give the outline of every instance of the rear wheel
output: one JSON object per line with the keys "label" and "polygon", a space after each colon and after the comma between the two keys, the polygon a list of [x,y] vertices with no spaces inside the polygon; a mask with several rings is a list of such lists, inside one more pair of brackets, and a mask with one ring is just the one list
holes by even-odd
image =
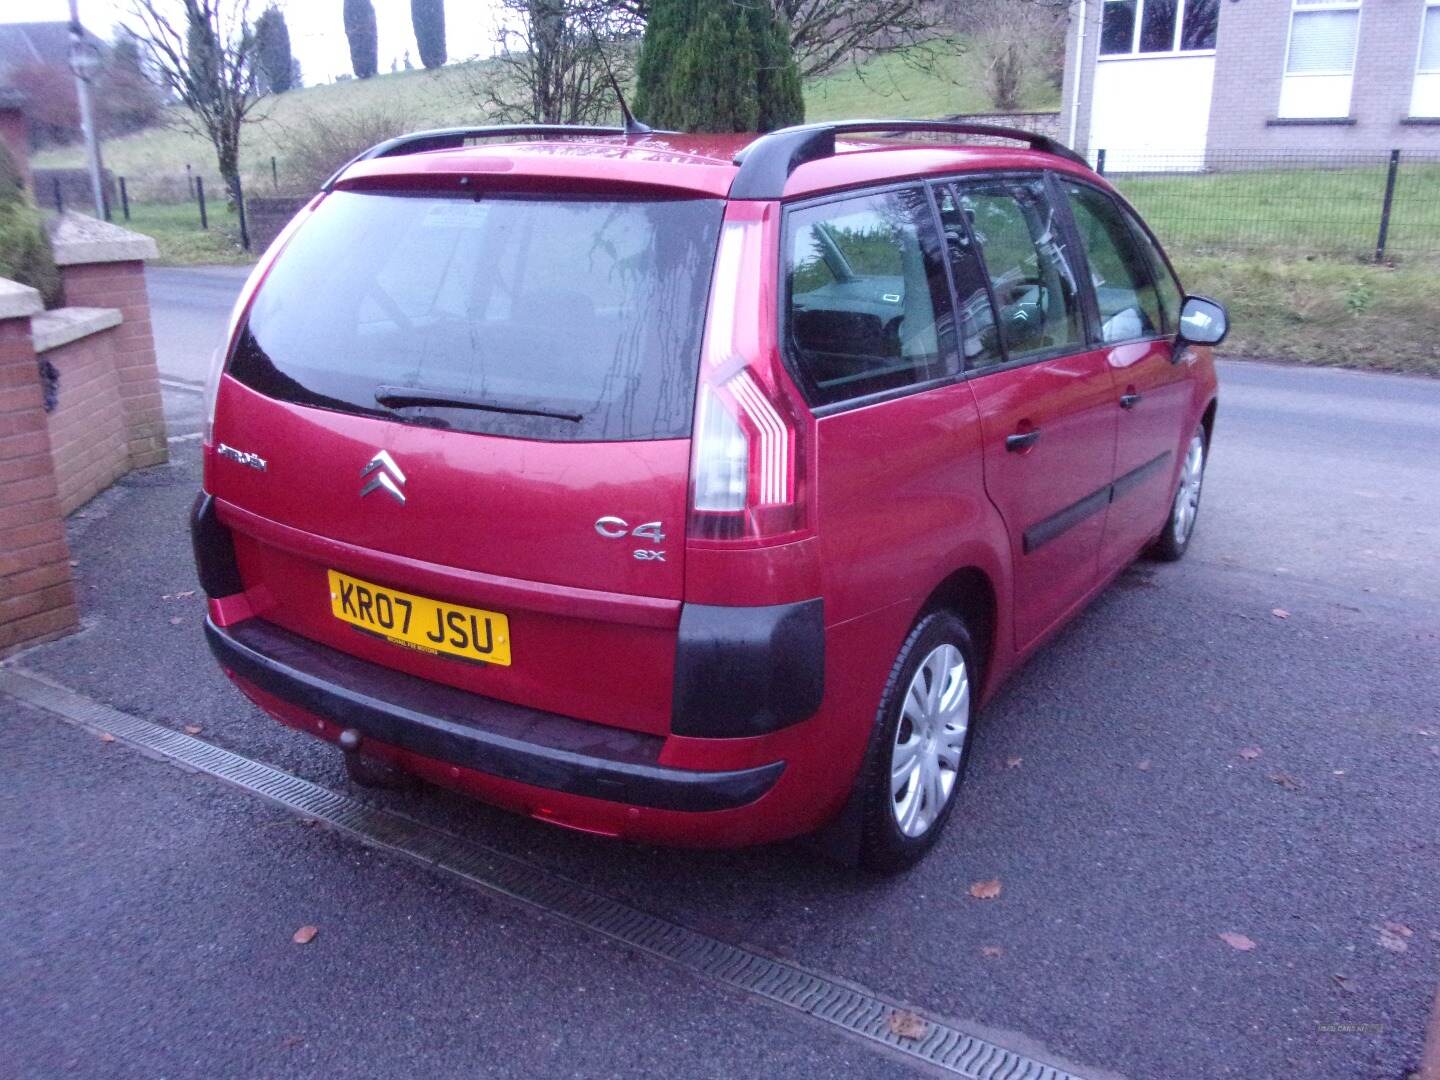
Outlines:
{"label": "rear wheel", "polygon": [[975,648],[965,623],[952,612],[930,612],[914,627],[900,650],[884,691],[860,781],[863,810],[859,862],[870,870],[891,874],[913,865],[933,846],[951,814],[966,765],[975,703]]}
{"label": "rear wheel", "polygon": [[1171,511],[1162,532],[1150,549],[1150,555],[1162,561],[1176,561],[1184,555],[1192,536],[1198,514],[1208,447],[1203,425],[1196,429],[1187,448],[1176,493],[1171,505]]}

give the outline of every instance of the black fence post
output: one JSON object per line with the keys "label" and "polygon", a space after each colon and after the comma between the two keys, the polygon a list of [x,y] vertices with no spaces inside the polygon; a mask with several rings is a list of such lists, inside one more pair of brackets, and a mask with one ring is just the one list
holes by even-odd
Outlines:
{"label": "black fence post", "polygon": [[237,206],[240,235],[242,249],[249,253],[251,247],[246,213],[244,192],[241,183],[237,178]]}
{"label": "black fence post", "polygon": [[1096,169],[1096,173],[1103,176],[1105,172],[1106,156],[1106,149],[1097,149]]}
{"label": "black fence post", "polygon": [[1390,155],[1381,217],[1375,255],[1375,263],[1383,262],[1386,248],[1401,150],[1392,148]]}
{"label": "black fence post", "polygon": [[195,187],[195,181],[192,172],[191,164],[186,164],[187,191],[188,197],[193,200],[196,196]]}
{"label": "black fence post", "polygon": [[53,193],[55,205],[57,213],[64,213],[64,205],[63,196],[60,179],[57,177],[53,179]]}
{"label": "black fence post", "polygon": [[208,230],[208,221],[203,181],[202,177],[195,177],[194,182],[198,200],[201,225],[203,230]]}
{"label": "black fence post", "polygon": [[122,176],[118,179],[123,216],[126,221],[130,221],[131,217],[126,178]]}
{"label": "black fence post", "polygon": [[272,155],[271,159],[272,175],[272,186],[274,191],[278,193],[278,169],[276,157]]}

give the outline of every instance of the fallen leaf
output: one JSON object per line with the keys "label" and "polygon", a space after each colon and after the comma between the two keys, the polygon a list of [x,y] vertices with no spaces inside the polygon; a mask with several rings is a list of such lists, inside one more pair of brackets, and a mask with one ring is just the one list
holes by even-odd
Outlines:
{"label": "fallen leaf", "polygon": [[1152,760],[1148,759],[1143,759],[1137,763],[1136,767],[1139,771],[1148,772],[1152,767]]}
{"label": "fallen leaf", "polygon": [[173,595],[177,599],[181,599],[188,598],[195,595],[196,590],[191,589],[177,593]]}
{"label": "fallen leaf", "polygon": [[1262,752],[1260,748],[1256,747],[1247,747],[1242,749],[1237,753],[1243,760],[1253,760],[1261,756]]}
{"label": "fallen leaf", "polygon": [[112,743],[115,741],[115,737],[109,732],[102,732],[99,736],[100,741],[103,743]]}
{"label": "fallen leaf", "polygon": [[1403,936],[1395,934],[1384,928],[1379,928],[1379,934],[1377,942],[1382,948],[1395,953],[1405,953],[1408,949],[1408,944]]}
{"label": "fallen leaf", "polygon": [[913,1040],[922,1038],[928,1030],[928,1024],[919,1016],[910,1012],[897,1010],[891,1013],[888,1019],[888,1025],[892,1033],[900,1038]]}
{"label": "fallen leaf", "polygon": [[1338,776],[1342,776],[1346,775],[1346,770],[1334,770],[1332,775]]}
{"label": "fallen leaf", "polygon": [[1005,767],[1008,769],[1013,769],[1019,767],[1024,759],[1019,756],[1011,756],[1006,758]]}
{"label": "fallen leaf", "polygon": [[178,625],[184,622],[183,617],[176,616],[169,619],[169,623],[172,625]]}
{"label": "fallen leaf", "polygon": [[1274,608],[1271,613],[1273,616],[1279,619],[1287,619],[1290,617],[1290,613],[1286,610],[1281,608]]}
{"label": "fallen leaf", "polygon": [[1002,884],[997,878],[973,883],[969,888],[969,894],[975,898],[985,900],[993,899],[999,896],[1002,890]]}
{"label": "fallen leaf", "polygon": [[980,951],[983,957],[994,958],[1002,956],[1004,951],[1003,948],[997,945],[987,945],[981,947]]}
{"label": "fallen leaf", "polygon": [[1293,791],[1299,790],[1301,786],[1299,782],[1289,775],[1283,772],[1275,772],[1268,775],[1268,779],[1285,789]]}
{"label": "fallen leaf", "polygon": [[183,729],[186,734],[193,735],[198,735],[202,730],[201,725],[196,725],[192,724],[190,725],[185,725]]}
{"label": "fallen leaf", "polygon": [[1230,931],[1218,933],[1219,938],[1236,950],[1243,951],[1251,951],[1257,947],[1253,940],[1242,934]]}
{"label": "fallen leaf", "polygon": [[1387,921],[1382,924],[1383,929],[1392,934],[1405,938],[1409,938],[1413,936],[1413,930],[1407,925],[1400,923]]}
{"label": "fallen leaf", "polygon": [[298,821],[298,824],[302,827],[314,827],[317,823],[317,819],[309,818],[303,818]]}
{"label": "fallen leaf", "polygon": [[289,1035],[284,1038],[281,1043],[282,1048],[287,1049],[302,1045],[305,1041],[303,1037],[298,1035]]}
{"label": "fallen leaf", "polygon": [[79,560],[71,559],[73,560],[69,560],[69,564],[72,568],[80,566]]}
{"label": "fallen leaf", "polygon": [[1347,993],[1355,993],[1355,988],[1350,977],[1339,973],[1336,973],[1331,976],[1339,988]]}
{"label": "fallen leaf", "polygon": [[306,944],[313,940],[318,933],[318,927],[310,925],[300,927],[292,937],[292,941],[297,944]]}

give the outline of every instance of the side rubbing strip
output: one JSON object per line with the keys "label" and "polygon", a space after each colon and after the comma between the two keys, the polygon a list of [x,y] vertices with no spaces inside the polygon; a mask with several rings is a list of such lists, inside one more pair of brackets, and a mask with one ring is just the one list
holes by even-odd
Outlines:
{"label": "side rubbing strip", "polygon": [[514,900],[724,985],[803,1013],[842,1031],[968,1080],[1082,1080],[1075,1072],[1016,1053],[944,1022],[923,1018],[925,1031],[917,1038],[901,1038],[894,1029],[906,1030],[914,1020],[901,1021],[902,1007],[868,992],[706,935],[622,903],[504,853],[364,803],[165,726],[132,716],[15,668],[0,668],[0,696],[8,696],[61,719],[106,733],[190,771],[200,771],[376,846],[406,857],[490,893]]}
{"label": "side rubbing strip", "polygon": [[1166,451],[1055,514],[1033,525],[1023,533],[1023,553],[1028,554],[1059,536],[1136,487],[1154,471],[1164,465],[1170,457],[1170,452]]}
{"label": "side rubbing strip", "polygon": [[1107,485],[1025,530],[1023,537],[1023,551],[1028,554],[1079,524],[1091,515],[1105,508],[1111,499],[1111,486]]}
{"label": "side rubbing strip", "polygon": [[1116,479],[1112,486],[1112,502],[1121,497],[1137,486],[1146,479],[1156,470],[1164,466],[1170,457],[1170,452],[1166,451],[1147,462]]}

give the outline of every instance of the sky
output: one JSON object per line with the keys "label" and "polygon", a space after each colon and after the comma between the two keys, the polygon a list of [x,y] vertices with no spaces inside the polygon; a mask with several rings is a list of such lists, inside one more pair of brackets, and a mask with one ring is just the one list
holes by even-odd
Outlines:
{"label": "sky", "polygon": [[[342,0],[277,0],[289,26],[293,54],[299,59],[307,85],[332,81],[336,75],[352,73],[342,21]],[[497,11],[490,0],[448,0],[446,7],[447,52],[451,61],[492,53]],[[408,48],[413,65],[420,67],[411,24],[409,0],[372,0],[377,14],[379,70],[389,71],[392,60],[399,64]],[[51,21],[69,21],[68,0],[0,0],[0,23]],[[78,0],[81,23],[99,36],[109,38],[111,27],[124,20],[130,8],[129,0]],[[266,6],[265,0],[251,0],[251,10],[256,14]]]}

